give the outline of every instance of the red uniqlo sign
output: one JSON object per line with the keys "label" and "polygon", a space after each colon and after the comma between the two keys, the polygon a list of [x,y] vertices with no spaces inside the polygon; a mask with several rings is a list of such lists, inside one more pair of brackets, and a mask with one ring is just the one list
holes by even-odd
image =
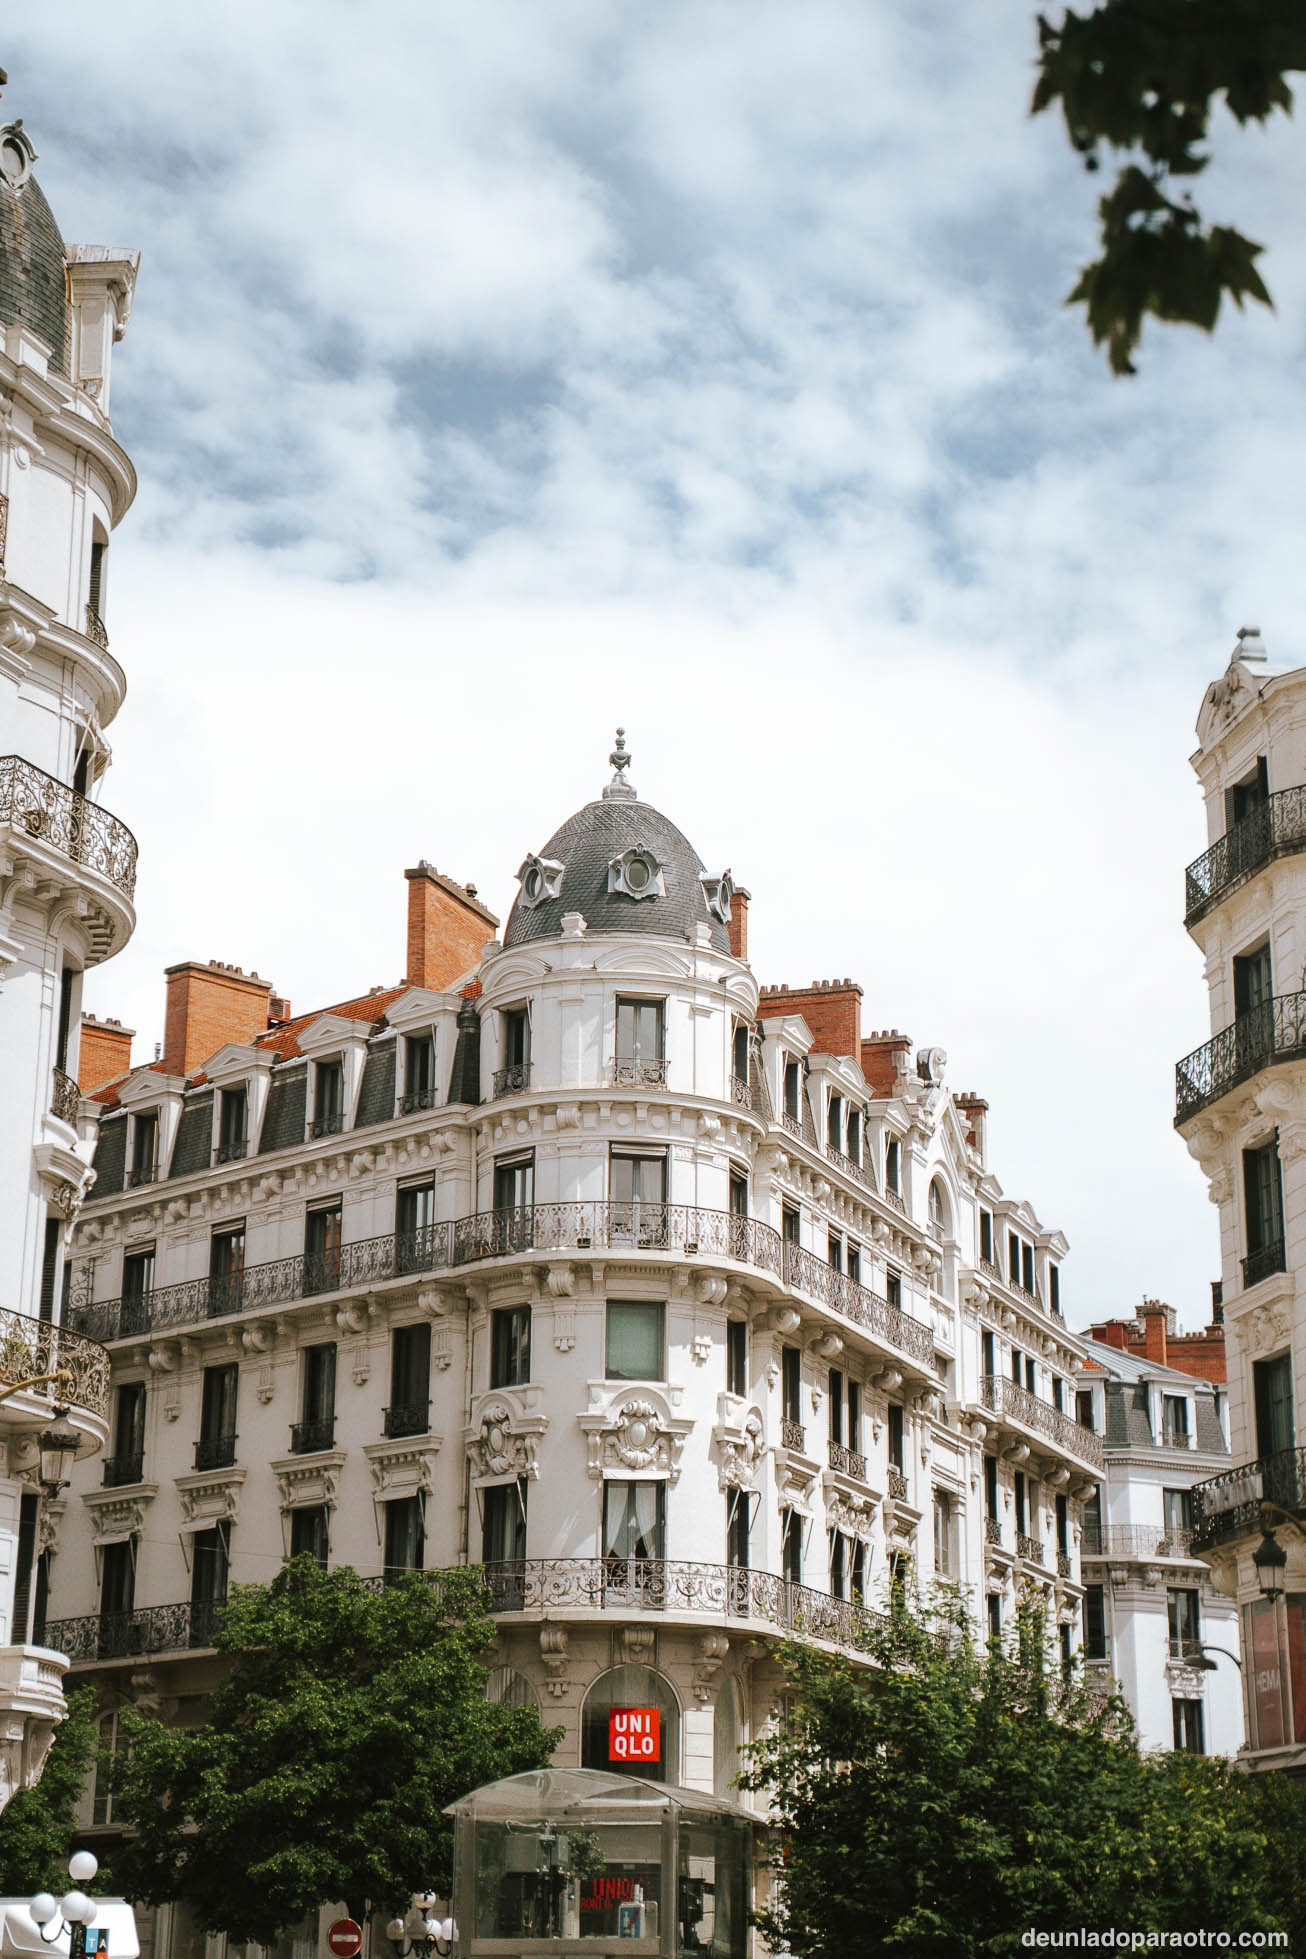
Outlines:
{"label": "red uniqlo sign", "polygon": [[660,1710],[656,1708],[612,1708],[609,1717],[609,1760],[613,1762],[636,1762],[660,1763]]}
{"label": "red uniqlo sign", "polygon": [[335,1959],[354,1959],[361,1949],[362,1932],[358,1923],[349,1918],[343,1918],[332,1923],[327,1934],[327,1944]]}

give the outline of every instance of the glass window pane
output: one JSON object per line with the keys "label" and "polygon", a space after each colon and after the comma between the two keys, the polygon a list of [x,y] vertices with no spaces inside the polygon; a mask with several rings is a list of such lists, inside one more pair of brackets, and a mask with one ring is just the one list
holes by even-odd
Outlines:
{"label": "glass window pane", "polygon": [[663,1306],[661,1302],[614,1302],[607,1306],[606,1379],[659,1381],[664,1378]]}

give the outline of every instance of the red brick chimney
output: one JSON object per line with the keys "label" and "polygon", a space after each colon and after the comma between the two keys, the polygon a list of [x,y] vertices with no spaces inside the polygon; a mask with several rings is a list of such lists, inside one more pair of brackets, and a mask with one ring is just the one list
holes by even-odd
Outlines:
{"label": "red brick chimney", "polygon": [[233,965],[211,960],[206,964],[185,961],[165,970],[167,988],[163,1053],[158,1065],[164,1074],[191,1076],[224,1044],[249,1042],[267,1029],[272,984]]}
{"label": "red brick chimney", "polygon": [[746,961],[748,956],[748,912],[751,894],[743,887],[735,887],[731,897],[731,917],[727,927],[731,953],[735,958]]}
{"label": "red brick chimney", "polygon": [[1164,1366],[1168,1365],[1167,1350],[1167,1336],[1173,1309],[1159,1302],[1144,1299],[1139,1315],[1142,1322],[1145,1358],[1150,1362]]}
{"label": "red brick chimney", "polygon": [[968,1091],[956,1096],[956,1106],[967,1127],[972,1146],[979,1153],[981,1160],[987,1163],[987,1116],[989,1105],[986,1100],[974,1092]]}
{"label": "red brick chimney", "polygon": [[440,991],[479,963],[485,942],[494,936],[499,923],[497,917],[478,901],[475,886],[462,887],[424,860],[405,872],[408,886],[407,954],[406,979],[409,985]]}
{"label": "red brick chimney", "polygon": [[911,1037],[893,1029],[874,1033],[860,1042],[860,1061],[863,1074],[873,1097],[889,1097],[895,1093],[898,1081],[897,1056],[910,1053],[912,1045]]}
{"label": "red brick chimney", "polygon": [[81,1016],[81,1029],[77,1080],[82,1093],[89,1093],[127,1073],[131,1066],[131,1048],[135,1030],[123,1027],[120,1021],[108,1017],[103,1023],[90,1014]]}
{"label": "red brick chimney", "polygon": [[808,988],[792,989],[785,985],[762,987],[758,1008],[758,1018],[779,1017],[794,1013],[804,1018],[814,1037],[815,1051],[832,1055],[858,1057],[861,1050],[860,1019],[862,988],[849,979],[816,981]]}

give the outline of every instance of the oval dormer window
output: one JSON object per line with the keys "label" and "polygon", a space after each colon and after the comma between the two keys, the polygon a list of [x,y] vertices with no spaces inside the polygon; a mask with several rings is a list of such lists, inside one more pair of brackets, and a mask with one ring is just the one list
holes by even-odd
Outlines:
{"label": "oval dormer window", "polygon": [[533,902],[537,900],[542,895],[544,883],[543,875],[537,864],[527,871],[523,884],[523,889],[527,898]]}

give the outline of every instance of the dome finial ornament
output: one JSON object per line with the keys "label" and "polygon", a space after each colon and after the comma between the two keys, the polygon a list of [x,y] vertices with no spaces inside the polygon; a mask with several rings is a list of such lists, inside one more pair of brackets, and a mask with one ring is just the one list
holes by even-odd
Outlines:
{"label": "dome finial ornament", "polygon": [[625,772],[629,767],[632,758],[626,747],[624,728],[618,727],[616,731],[616,745],[609,758],[615,772],[611,783],[605,787],[602,793],[605,800],[618,799],[637,799],[637,792],[632,782],[627,779]]}

